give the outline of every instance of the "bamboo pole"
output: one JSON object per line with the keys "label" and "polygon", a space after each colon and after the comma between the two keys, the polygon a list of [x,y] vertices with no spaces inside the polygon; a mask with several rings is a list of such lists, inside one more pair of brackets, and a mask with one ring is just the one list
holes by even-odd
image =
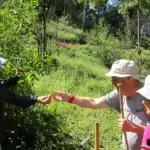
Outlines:
{"label": "bamboo pole", "polygon": [[95,150],[100,150],[100,146],[99,135],[99,123],[97,121],[95,124]]}
{"label": "bamboo pole", "polygon": [[[121,84],[118,84],[119,95],[120,103],[121,117],[124,118],[123,104],[123,98],[122,93],[120,88]],[[127,135],[125,131],[123,131],[124,135],[125,142],[126,146],[126,150],[129,150],[128,142],[127,137]]]}

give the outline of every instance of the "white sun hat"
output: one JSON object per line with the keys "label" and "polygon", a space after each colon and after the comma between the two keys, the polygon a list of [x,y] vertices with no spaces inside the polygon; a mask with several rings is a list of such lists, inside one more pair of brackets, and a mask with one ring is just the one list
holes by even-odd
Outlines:
{"label": "white sun hat", "polygon": [[114,77],[128,77],[130,76],[136,79],[139,79],[140,75],[139,74],[139,70],[137,65],[134,61],[122,59],[120,60],[118,60],[114,62],[111,68],[110,72],[109,72],[105,75],[109,76]]}
{"label": "white sun hat", "polygon": [[144,98],[145,96],[145,98],[150,100],[150,75],[149,75],[145,78],[145,82],[144,87],[143,87],[136,92],[140,93]]}

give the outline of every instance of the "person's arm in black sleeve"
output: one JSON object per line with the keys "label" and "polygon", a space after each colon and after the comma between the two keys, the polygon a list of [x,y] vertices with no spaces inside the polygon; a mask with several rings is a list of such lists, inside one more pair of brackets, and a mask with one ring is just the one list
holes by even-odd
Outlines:
{"label": "person's arm in black sleeve", "polygon": [[31,106],[32,105],[33,105],[38,102],[39,103],[46,104],[50,104],[51,102],[51,96],[28,96],[18,95],[14,93],[10,93],[12,94],[10,98],[9,98],[7,102],[11,104],[13,104],[17,106],[21,106],[23,108],[27,108]]}
{"label": "person's arm in black sleeve", "polygon": [[4,102],[12,104],[18,106],[22,106],[20,107],[26,108],[36,103],[36,98],[38,97],[34,96],[22,96],[15,93],[11,91],[6,87],[0,85],[0,102]]}
{"label": "person's arm in black sleeve", "polygon": [[19,78],[16,74],[15,76],[9,77],[8,79],[0,80],[0,84],[6,86],[6,87],[10,87],[14,85],[18,82]]}
{"label": "person's arm in black sleeve", "polygon": [[51,101],[51,97],[49,96],[39,96],[41,97],[33,96],[29,96],[19,95],[11,91],[3,86],[0,86],[0,102],[4,102],[9,103],[14,105],[23,107],[24,108],[31,107],[29,106],[36,104],[34,103],[39,102],[45,104],[49,104]]}
{"label": "person's arm in black sleeve", "polygon": [[10,87],[16,84],[17,84],[17,83],[19,79],[19,77],[21,70],[17,69],[14,76],[9,77],[8,79],[0,80],[0,84],[5,86],[9,88]]}
{"label": "person's arm in black sleeve", "polygon": [[23,107],[21,108],[26,108],[30,107],[30,106],[35,104],[37,101],[37,96],[26,96],[18,95],[14,93],[12,93],[11,98],[9,98],[7,102],[14,105],[19,106]]}

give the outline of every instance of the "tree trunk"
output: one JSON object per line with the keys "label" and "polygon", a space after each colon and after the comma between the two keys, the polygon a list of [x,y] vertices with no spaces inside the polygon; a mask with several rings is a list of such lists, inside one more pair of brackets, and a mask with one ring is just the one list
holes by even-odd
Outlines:
{"label": "tree trunk", "polygon": [[139,9],[137,9],[137,48],[139,51],[140,47],[140,22]]}
{"label": "tree trunk", "polygon": [[44,8],[43,22],[43,30],[42,28],[43,32],[43,52],[46,52],[47,46],[47,38],[46,29],[47,31],[46,22],[46,8]]}
{"label": "tree trunk", "polygon": [[85,28],[85,22],[86,12],[86,8],[88,1],[89,0],[84,0],[84,7],[83,14],[82,25],[83,31]]}
{"label": "tree trunk", "polygon": [[45,51],[46,53],[47,45],[47,36],[46,32],[47,30],[46,25],[47,15],[47,11],[46,4],[45,0],[43,1],[41,1],[39,7],[40,5],[39,10],[39,26],[40,26],[39,30],[38,43],[39,43],[38,50],[39,55],[43,56],[44,54]]}

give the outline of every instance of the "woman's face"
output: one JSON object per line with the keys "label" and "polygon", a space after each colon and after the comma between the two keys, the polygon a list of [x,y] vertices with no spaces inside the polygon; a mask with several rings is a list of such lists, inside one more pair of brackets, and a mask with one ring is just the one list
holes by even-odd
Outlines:
{"label": "woman's face", "polygon": [[150,100],[148,100],[145,98],[142,103],[143,107],[145,113],[150,117]]}

